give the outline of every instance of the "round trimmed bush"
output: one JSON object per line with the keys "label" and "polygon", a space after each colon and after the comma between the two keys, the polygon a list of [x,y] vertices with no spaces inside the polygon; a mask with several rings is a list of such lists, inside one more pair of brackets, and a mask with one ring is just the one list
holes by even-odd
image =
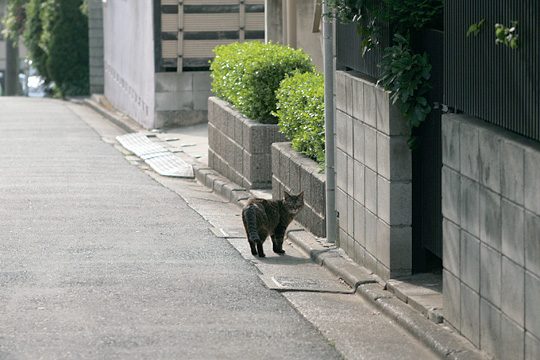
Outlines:
{"label": "round trimmed bush", "polygon": [[275,114],[279,120],[278,124],[281,132],[292,142],[292,148],[302,153],[321,164],[325,162],[325,139],[324,116],[324,80],[322,75],[318,73],[297,73],[292,76],[289,76],[284,79],[276,93],[277,101],[277,108]]}
{"label": "round trimmed bush", "polygon": [[291,75],[295,72],[310,72],[314,70],[310,57],[301,50],[296,50],[282,45],[269,43],[265,44],[255,41],[217,46],[214,50],[215,58],[210,65],[212,80],[212,90],[215,95],[229,102],[242,113],[250,119],[263,123],[278,123],[273,113],[276,109],[276,100],[275,93],[281,82],[287,75]]}

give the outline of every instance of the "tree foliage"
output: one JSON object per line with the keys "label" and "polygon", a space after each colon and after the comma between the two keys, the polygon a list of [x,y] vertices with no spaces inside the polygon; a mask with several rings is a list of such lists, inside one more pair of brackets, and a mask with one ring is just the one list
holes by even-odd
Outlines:
{"label": "tree foliage", "polygon": [[7,13],[3,20],[6,27],[4,34],[15,40],[21,36],[28,51],[32,64],[43,78],[48,82],[52,82],[60,96],[68,96],[83,95],[89,93],[88,18],[87,20],[85,1],[81,0],[9,0]]}
{"label": "tree foliage", "polygon": [[10,39],[17,43],[19,36],[22,32],[24,28],[25,23],[26,13],[25,8],[28,0],[9,0],[7,4],[6,14],[2,20],[4,27],[3,34],[5,37]]}
{"label": "tree foliage", "polygon": [[88,38],[88,23],[87,18],[81,11],[82,0],[54,0],[58,12],[55,14],[55,18],[50,27],[50,37],[46,45],[48,50],[47,67],[48,72],[51,78],[55,83],[63,96],[71,96],[88,94],[89,90],[89,61]]}
{"label": "tree foliage", "polygon": [[33,65],[41,76],[45,79],[46,82],[50,82],[50,77],[48,74],[46,63],[47,63],[47,57],[46,48],[41,43],[41,37],[43,33],[43,23],[40,14],[43,0],[29,0],[29,1],[26,7],[26,22],[23,34],[24,43],[28,50]]}

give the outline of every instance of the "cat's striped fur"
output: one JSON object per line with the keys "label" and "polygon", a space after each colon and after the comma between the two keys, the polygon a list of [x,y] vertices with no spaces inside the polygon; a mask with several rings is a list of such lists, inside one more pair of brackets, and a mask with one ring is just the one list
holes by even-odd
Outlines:
{"label": "cat's striped fur", "polygon": [[251,249],[253,256],[265,257],[263,249],[263,244],[267,237],[271,236],[273,247],[273,251],[278,254],[284,254],[283,243],[286,229],[303,206],[303,192],[297,195],[291,195],[286,192],[283,200],[268,200],[257,198],[250,199],[242,211],[242,217],[246,233]]}

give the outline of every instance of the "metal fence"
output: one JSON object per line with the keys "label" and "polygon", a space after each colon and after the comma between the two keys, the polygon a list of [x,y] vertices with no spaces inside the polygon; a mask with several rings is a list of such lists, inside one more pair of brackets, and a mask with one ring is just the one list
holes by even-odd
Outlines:
{"label": "metal fence", "polygon": [[383,53],[383,49],[389,45],[389,33],[388,29],[384,29],[380,40],[380,46],[377,46],[363,56],[360,43],[361,39],[357,32],[355,24],[344,24],[338,23],[336,26],[336,50],[337,64],[338,68],[356,71],[372,79],[378,79],[380,75],[380,70],[378,65],[382,59]]}
{"label": "metal fence", "polygon": [[[458,110],[540,142],[540,2],[536,0],[454,0],[445,2],[445,39],[444,43],[445,53],[444,103]],[[519,36],[519,47],[515,49],[495,44],[495,24],[500,23],[510,27],[511,21],[518,21],[517,32]],[[484,24],[477,36],[465,36],[470,24],[477,23],[485,18]]]}

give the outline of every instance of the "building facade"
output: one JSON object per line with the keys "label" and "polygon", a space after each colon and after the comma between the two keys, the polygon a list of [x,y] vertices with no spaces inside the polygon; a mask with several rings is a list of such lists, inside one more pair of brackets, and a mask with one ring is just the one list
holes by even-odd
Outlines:
{"label": "building facade", "polygon": [[187,0],[180,2],[173,0],[147,0],[135,3],[116,0],[108,0],[103,6],[105,95],[115,107],[126,113],[147,128],[155,128],[191,125],[207,121],[207,102],[211,89],[209,62],[213,57],[212,49],[218,45],[237,41],[264,40],[264,0],[220,1]]}

